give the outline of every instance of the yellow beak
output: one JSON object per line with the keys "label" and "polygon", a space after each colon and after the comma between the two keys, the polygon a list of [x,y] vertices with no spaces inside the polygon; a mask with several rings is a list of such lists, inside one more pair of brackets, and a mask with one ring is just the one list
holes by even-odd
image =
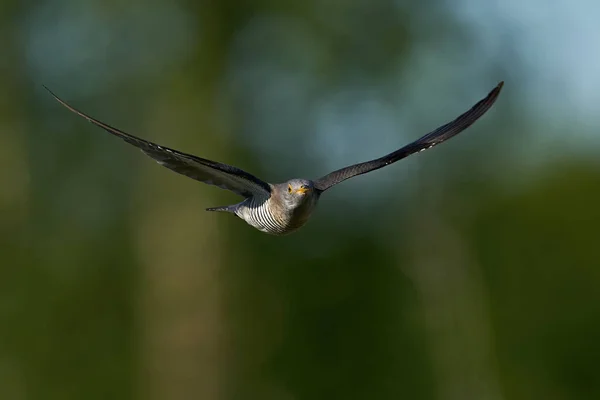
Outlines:
{"label": "yellow beak", "polygon": [[301,188],[303,187],[296,189],[296,193],[303,194],[304,194],[310,190],[307,188]]}

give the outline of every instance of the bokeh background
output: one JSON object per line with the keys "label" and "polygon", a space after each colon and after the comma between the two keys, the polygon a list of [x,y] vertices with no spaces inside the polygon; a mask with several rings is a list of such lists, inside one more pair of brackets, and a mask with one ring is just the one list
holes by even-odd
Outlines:
{"label": "bokeh background", "polygon": [[[600,113],[600,5],[597,1],[443,0],[239,0],[111,0],[1,0],[0,13],[0,399],[148,399],[152,400],[279,399],[600,399]],[[204,212],[204,208],[239,201],[233,194],[180,177],[61,107],[41,88],[43,83],[75,106],[112,125],[167,146],[241,167],[271,182],[294,177],[316,178],[336,168],[383,155],[461,114],[502,80],[507,82],[496,106],[470,129],[449,142],[380,171],[345,182],[326,194],[310,223],[294,235],[280,238],[262,234],[231,215]]]}

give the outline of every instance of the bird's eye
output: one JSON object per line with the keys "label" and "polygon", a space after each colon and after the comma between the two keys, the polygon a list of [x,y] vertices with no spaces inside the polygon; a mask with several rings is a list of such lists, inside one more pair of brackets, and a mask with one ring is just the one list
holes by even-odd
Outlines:
{"label": "bird's eye", "polygon": [[288,193],[291,193],[292,192],[292,188],[290,184],[288,184]]}

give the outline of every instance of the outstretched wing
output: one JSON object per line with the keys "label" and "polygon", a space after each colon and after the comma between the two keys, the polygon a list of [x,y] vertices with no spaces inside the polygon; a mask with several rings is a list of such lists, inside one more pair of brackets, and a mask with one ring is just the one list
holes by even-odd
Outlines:
{"label": "outstretched wing", "polygon": [[77,110],[59,98],[54,93],[44,86],[53,97],[66,108],[97,126],[137,147],[160,164],[176,172],[196,180],[223,188],[245,197],[256,195],[271,195],[271,186],[253,175],[238,168],[177,151],[139,138],[112,127]]}
{"label": "outstretched wing", "polygon": [[500,82],[487,96],[476,104],[469,110],[454,120],[440,127],[417,140],[389,154],[377,159],[349,166],[332,172],[327,175],[322,177],[315,181],[315,186],[318,190],[323,191],[347,179],[378,169],[396,162],[414,153],[426,150],[453,137],[467,128],[487,112],[495,102],[502,88],[504,82]]}

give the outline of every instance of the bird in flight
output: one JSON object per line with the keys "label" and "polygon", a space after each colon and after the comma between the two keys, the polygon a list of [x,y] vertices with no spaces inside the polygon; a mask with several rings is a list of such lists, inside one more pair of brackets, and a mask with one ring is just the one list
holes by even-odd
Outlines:
{"label": "bird in flight", "polygon": [[275,235],[285,235],[296,231],[306,223],[314,210],[322,194],[331,187],[350,178],[376,170],[396,162],[412,154],[429,149],[455,136],[467,128],[486,113],[496,101],[504,82],[500,82],[487,96],[478,102],[470,109],[452,121],[434,130],[415,141],[395,151],[376,159],[341,168],[315,180],[303,179],[291,179],[282,183],[272,184],[236,167],[188,154],[141,139],[102,122],[74,108],[58,97],[44,85],[44,87],[57,101],[69,110],[139,149],[160,164],[178,173],[199,181],[229,190],[243,197],[244,200],[236,204],[205,209],[209,211],[220,211],[234,214],[262,232]]}

